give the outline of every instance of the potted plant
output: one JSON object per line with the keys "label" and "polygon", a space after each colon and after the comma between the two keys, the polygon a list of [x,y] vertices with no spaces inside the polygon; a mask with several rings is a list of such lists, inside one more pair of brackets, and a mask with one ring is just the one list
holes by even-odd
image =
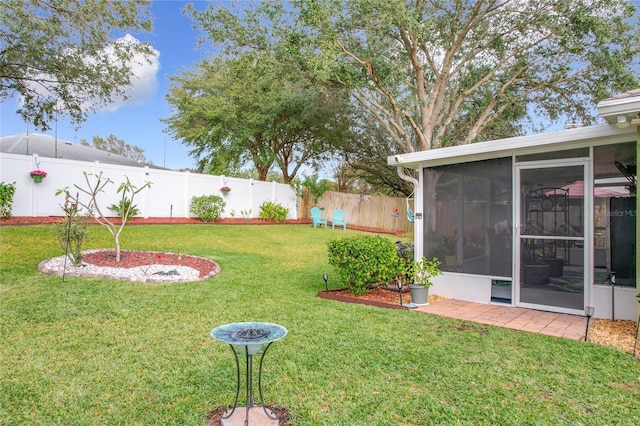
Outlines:
{"label": "potted plant", "polygon": [[409,285],[409,289],[413,303],[419,305],[428,305],[428,295],[429,287],[433,285],[432,278],[441,274],[442,272],[439,267],[440,263],[436,257],[430,260],[424,257],[419,260],[414,260],[410,266],[409,275],[413,283]]}
{"label": "potted plant", "polygon": [[455,266],[457,263],[457,252],[456,248],[457,244],[457,232],[453,231],[455,232],[451,235],[444,235],[440,245],[445,257],[445,264],[448,266]]}
{"label": "potted plant", "polygon": [[45,171],[38,169],[30,171],[29,173],[30,175],[33,180],[38,183],[42,181],[47,175],[47,171],[46,173]]}
{"label": "potted plant", "polygon": [[225,195],[227,195],[231,190],[232,189],[228,186],[224,186],[220,188],[220,191]]}

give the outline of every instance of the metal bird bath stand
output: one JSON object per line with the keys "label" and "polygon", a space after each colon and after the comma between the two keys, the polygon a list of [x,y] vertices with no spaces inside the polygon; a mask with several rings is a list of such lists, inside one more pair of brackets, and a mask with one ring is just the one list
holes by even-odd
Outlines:
{"label": "metal bird bath stand", "polygon": [[[223,424],[232,424],[231,419],[238,405],[241,383],[241,371],[238,353],[245,354],[245,416],[244,425],[249,426],[250,411],[254,406],[253,375],[253,356],[259,354],[262,349],[258,371],[258,382],[259,404],[267,418],[275,422],[270,424],[278,424],[280,416],[272,410],[268,410],[264,405],[262,390],[262,366],[265,355],[272,343],[283,338],[287,335],[287,329],[279,325],[261,322],[244,322],[223,325],[215,328],[210,332],[210,336],[214,339],[229,345],[235,357],[237,374],[237,382],[235,402],[233,407],[225,410],[220,416]],[[267,346],[262,350],[263,345]]]}

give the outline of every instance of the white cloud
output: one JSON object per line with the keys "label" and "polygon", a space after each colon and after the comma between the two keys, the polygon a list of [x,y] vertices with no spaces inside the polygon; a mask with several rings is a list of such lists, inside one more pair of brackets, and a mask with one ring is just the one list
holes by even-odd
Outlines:
{"label": "white cloud", "polygon": [[[152,49],[152,56],[146,57],[140,54],[135,55],[128,64],[132,72],[131,85],[125,89],[125,93],[128,99],[119,98],[115,99],[110,103],[97,107],[97,111],[116,111],[125,105],[129,104],[134,105],[142,105],[152,98],[158,87],[158,73],[160,66],[159,58],[160,54],[157,50]],[[138,39],[128,34],[117,40],[116,43],[139,43]],[[110,56],[110,48],[106,48],[105,53]]]}
{"label": "white cloud", "polygon": [[[100,99],[85,98],[82,104],[86,111],[102,112],[106,111],[113,112],[126,105],[142,105],[152,98],[158,87],[158,73],[160,66],[159,58],[160,53],[151,47],[151,55],[136,54],[126,65],[130,68],[132,74],[130,86],[123,89],[125,97],[116,96],[111,101],[106,103]],[[53,88],[58,84],[53,76],[40,73],[33,76],[33,82],[28,83],[33,91],[44,97],[50,97],[54,92]],[[103,49],[103,57],[114,58],[109,61],[117,61],[112,44]],[[128,34],[114,42],[123,43],[140,44],[139,40]],[[78,99],[83,97],[80,91],[75,94]],[[87,62],[94,61],[94,58],[85,58]],[[63,111],[64,107],[60,105],[59,110]]]}

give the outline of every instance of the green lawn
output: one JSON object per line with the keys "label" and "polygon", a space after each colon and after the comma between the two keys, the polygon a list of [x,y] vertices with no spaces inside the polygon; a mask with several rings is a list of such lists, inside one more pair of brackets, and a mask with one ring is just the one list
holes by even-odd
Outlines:
{"label": "green lawn", "polygon": [[[266,356],[263,383],[266,401],[289,409],[293,425],[412,425],[451,424],[486,425],[567,424],[578,425],[637,424],[640,417],[640,364],[623,352],[593,344],[480,325],[460,327],[462,322],[409,311],[383,309],[320,299],[315,294],[325,286],[321,276],[326,270],[334,287],[336,275],[327,264],[326,242],[332,238],[356,233],[297,225],[252,226],[182,225],[174,226],[129,226],[121,236],[123,248],[181,252],[215,259],[223,271],[211,280],[183,284],[154,284],[107,280],[48,276],[37,272],[36,263],[61,253],[50,226],[0,227],[0,425],[61,425],[203,425],[207,414],[220,405],[232,403],[235,392],[235,364],[229,347],[208,337],[212,327],[235,321],[265,321],[281,324],[290,331],[287,337],[273,345]],[[104,228],[93,226],[86,249],[112,247]]]}

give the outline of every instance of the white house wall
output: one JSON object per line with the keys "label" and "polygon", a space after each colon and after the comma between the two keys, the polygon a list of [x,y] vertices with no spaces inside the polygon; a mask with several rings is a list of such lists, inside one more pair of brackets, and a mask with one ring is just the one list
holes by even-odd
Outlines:
{"label": "white house wall", "polygon": [[638,304],[635,297],[636,289],[632,287],[623,287],[615,286],[613,289],[613,298],[614,304],[612,304],[612,289],[610,285],[593,285],[593,295],[594,317],[599,318],[612,319],[637,320],[636,308]]}
{"label": "white house wall", "polygon": [[430,293],[448,298],[488,304],[491,300],[491,278],[487,276],[455,273],[451,272],[444,272],[443,274],[433,279],[434,284],[431,288]]}
{"label": "white house wall", "polygon": [[[251,212],[249,217],[259,217],[259,206],[266,201],[276,202],[288,208],[290,219],[297,219],[297,201],[296,194],[289,185],[277,183],[185,172],[106,164],[97,162],[87,162],[23,155],[0,153],[0,182],[16,184],[12,212],[12,216],[63,216],[61,206],[64,202],[63,196],[55,196],[56,191],[63,188],[69,188],[74,195],[78,192],[74,184],[86,189],[85,174],[96,175],[102,172],[104,178],[110,178],[114,183],[107,186],[99,198],[100,207],[106,215],[116,215],[106,208],[112,204],[117,204],[121,196],[117,191],[118,186],[128,177],[134,186],[141,187],[148,181],[152,183],[151,187],[144,190],[135,197],[134,202],[140,210],[140,217],[194,217],[189,213],[190,201],[193,196],[210,195],[222,195],[220,188],[227,185],[232,189],[224,198],[226,207],[222,217],[231,217],[232,210],[236,217],[242,217],[240,211]],[[48,175],[41,183],[35,183],[28,174],[36,168],[46,171]]]}

